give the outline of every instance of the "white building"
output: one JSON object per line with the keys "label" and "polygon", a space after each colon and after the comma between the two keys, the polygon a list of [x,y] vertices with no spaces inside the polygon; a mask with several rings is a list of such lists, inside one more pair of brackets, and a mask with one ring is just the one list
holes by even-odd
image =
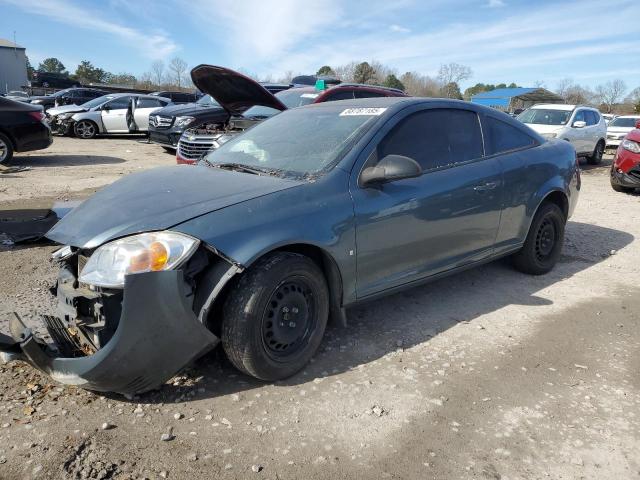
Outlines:
{"label": "white building", "polygon": [[5,39],[0,38],[0,93],[5,93],[12,90],[20,90],[20,87],[28,85],[25,48],[18,45]]}

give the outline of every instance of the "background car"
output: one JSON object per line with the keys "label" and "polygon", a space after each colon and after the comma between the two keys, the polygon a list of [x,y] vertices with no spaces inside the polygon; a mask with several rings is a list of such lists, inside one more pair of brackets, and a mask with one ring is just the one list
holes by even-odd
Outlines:
{"label": "background car", "polygon": [[617,116],[614,114],[609,114],[601,113],[602,116],[607,124],[607,125]]}
{"label": "background car", "polygon": [[516,118],[521,121],[540,134],[547,138],[556,138],[568,141],[572,144],[579,156],[585,156],[590,164],[597,164],[601,163],[606,141],[606,122],[598,110],[592,107],[560,104],[541,104],[528,108]]}
{"label": "background car", "polygon": [[37,105],[41,105],[45,111],[53,107],[65,105],[80,105],[88,101],[106,94],[107,92],[98,89],[82,88],[71,88],[62,90],[50,95],[42,96],[34,96],[30,97],[30,103]]}
{"label": "background car", "polygon": [[[204,95],[194,103],[179,105],[172,105],[155,112],[150,118],[149,137],[151,142],[159,144],[167,150],[173,152],[176,148],[180,138],[185,129],[194,127],[208,123],[225,122],[228,118],[228,113],[209,95]],[[273,93],[288,89],[290,85],[265,83],[261,86]]]}
{"label": "background car", "polygon": [[48,72],[34,71],[30,83],[30,87],[58,88],[79,87],[81,86],[80,81],[72,79],[66,74]]}
{"label": "background car", "polygon": [[636,120],[635,129],[631,130],[621,142],[616,152],[611,169],[611,185],[614,190],[620,192],[630,192],[640,187],[640,120]]}
{"label": "background car", "polygon": [[159,91],[150,93],[150,95],[163,97],[165,98],[169,98],[173,104],[180,104],[191,103],[195,102],[202,97],[201,93],[180,92],[172,91]]}
{"label": "background car", "polygon": [[637,123],[640,119],[640,115],[627,115],[623,116],[619,116],[615,118],[608,124],[607,129],[606,148],[617,148],[628,133],[632,131],[636,126]]}
{"label": "background car", "polygon": [[[162,97],[132,93],[119,93],[106,96],[108,100],[85,111],[76,113],[65,119],[68,124],[67,129],[72,128],[75,135],[82,139],[89,139],[94,137],[98,134],[129,133],[147,132],[149,125],[149,115],[153,112],[170,104],[170,100]],[[132,131],[130,123],[131,115],[135,118],[136,128]],[[132,105],[136,111],[131,111]]]}
{"label": "background car", "polygon": [[20,152],[36,150],[47,148],[52,142],[51,132],[44,120],[45,115],[40,107],[35,106],[5,98],[0,97],[0,164],[9,162],[12,158],[14,152]]}
{"label": "background car", "polygon": [[507,115],[476,104],[443,99],[396,97],[327,102],[291,109],[270,118],[221,146],[196,167],[163,167],[129,175],[104,188],[69,213],[45,235],[63,246],[53,255],[61,270],[55,292],[59,307],[55,316],[43,315],[44,322],[57,327],[58,354],[44,355],[43,346],[16,315],[10,323],[15,345],[6,345],[60,382],[94,390],[134,394],[156,388],[191,361],[221,344],[229,360],[243,373],[265,381],[283,380],[305,367],[320,346],[329,315],[344,322],[346,308],[509,255],[518,270],[535,276],[550,272],[560,257],[566,223],[577,203],[581,181],[574,149],[565,141],[548,141]]}
{"label": "background car", "polygon": [[[196,86],[213,97],[228,112],[228,119],[222,122],[211,122],[186,130],[180,139],[175,160],[180,164],[194,164],[205,154],[214,149],[237,134],[284,110],[314,103],[363,98],[407,96],[401,90],[377,86],[345,83],[323,89],[323,82],[317,87],[304,87],[288,89],[270,96],[260,84],[241,74],[221,67],[199,66],[194,79]],[[237,103],[242,103],[242,108],[238,109]]]}

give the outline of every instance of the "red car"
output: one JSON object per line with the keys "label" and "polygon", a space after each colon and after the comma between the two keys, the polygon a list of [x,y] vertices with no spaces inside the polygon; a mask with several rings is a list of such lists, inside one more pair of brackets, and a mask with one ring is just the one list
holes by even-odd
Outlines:
{"label": "red car", "polygon": [[272,94],[254,80],[227,68],[207,65],[201,65],[194,68],[191,73],[194,84],[199,90],[215,99],[228,114],[228,121],[220,123],[208,123],[185,130],[180,139],[177,150],[176,158],[177,164],[194,164],[202,157],[236,135],[258,123],[284,110],[314,103],[342,100],[350,100],[361,98],[407,96],[403,91],[392,88],[368,85],[343,83],[335,86],[326,86],[293,88]]}
{"label": "red car", "polygon": [[636,128],[627,134],[618,148],[611,169],[611,185],[614,190],[618,192],[629,192],[640,187],[640,120],[635,125]]}

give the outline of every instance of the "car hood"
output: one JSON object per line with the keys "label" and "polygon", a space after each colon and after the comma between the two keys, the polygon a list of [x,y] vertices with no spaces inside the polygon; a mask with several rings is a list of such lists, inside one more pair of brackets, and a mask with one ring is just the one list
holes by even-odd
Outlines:
{"label": "car hood", "polygon": [[224,108],[217,106],[205,105],[201,105],[194,103],[189,103],[185,104],[180,104],[167,106],[153,112],[154,115],[159,115],[171,117],[195,115],[202,112],[207,112],[213,110],[219,110],[224,113]]}
{"label": "car hood", "polygon": [[46,95],[44,96],[33,96],[29,97],[29,101],[40,100],[50,100],[55,101],[55,98],[51,96]]}
{"label": "car hood", "polygon": [[207,213],[258,197],[300,185],[302,181],[269,176],[261,176],[201,166],[172,166],[159,168],[127,176],[103,189],[74,209],[47,233],[46,237],[59,243],[87,249],[94,248],[110,240],[136,233],[166,229]]}
{"label": "car hood", "polygon": [[288,109],[282,102],[257,82],[250,78],[237,72],[223,67],[208,65],[198,65],[191,70],[191,77],[194,84],[200,91],[210,95],[226,110],[232,115],[240,115],[250,107],[258,105],[273,108],[281,111]]}
{"label": "car hood", "polygon": [[78,105],[72,104],[70,105],[66,105],[49,109],[48,112],[49,115],[54,116],[64,113],[68,113],[83,112],[88,110]]}

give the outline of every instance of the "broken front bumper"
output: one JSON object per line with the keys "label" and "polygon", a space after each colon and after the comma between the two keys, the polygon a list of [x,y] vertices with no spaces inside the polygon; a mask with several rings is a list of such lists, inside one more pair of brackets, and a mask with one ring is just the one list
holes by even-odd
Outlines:
{"label": "broken front bumper", "polygon": [[48,374],[54,380],[67,385],[75,385],[89,390],[127,394],[141,393],[160,386],[185,366],[217,345],[219,341],[197,318],[188,304],[184,290],[183,272],[173,271],[144,273],[126,276],[121,317],[114,335],[105,346],[92,355],[73,358],[65,358],[53,355],[50,349],[40,340],[16,317],[11,324],[12,343],[5,335],[0,337],[0,351],[4,352],[5,360],[21,359]]}

